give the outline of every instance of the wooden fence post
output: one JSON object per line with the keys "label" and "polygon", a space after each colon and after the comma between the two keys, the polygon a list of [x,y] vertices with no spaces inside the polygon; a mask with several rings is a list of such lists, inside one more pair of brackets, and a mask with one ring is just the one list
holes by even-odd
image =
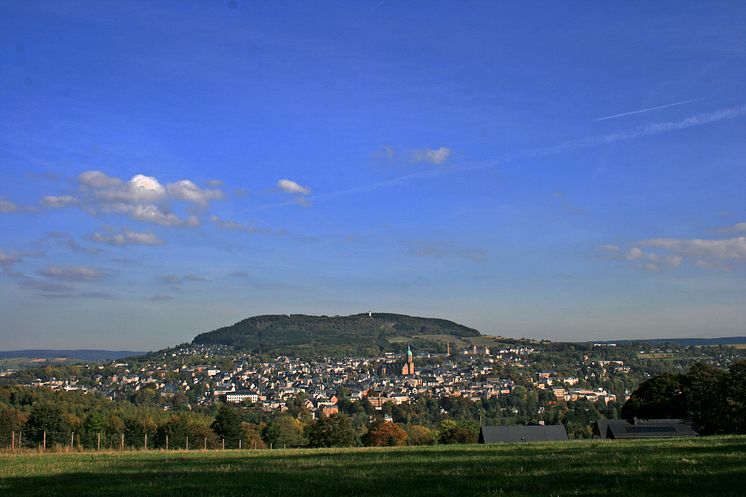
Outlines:
{"label": "wooden fence post", "polygon": [[225,440],[223,437],[222,442],[222,450],[225,450]]}
{"label": "wooden fence post", "polygon": [[238,444],[238,449],[241,450],[242,446],[242,439],[239,439]]}
{"label": "wooden fence post", "polygon": [[146,433],[145,432],[144,439],[144,450],[148,451],[147,450],[148,434]]}
{"label": "wooden fence post", "polygon": [[97,433],[97,451],[100,451],[101,437],[101,432]]}
{"label": "wooden fence post", "polygon": [[189,438],[190,437],[186,436],[186,441],[185,445],[187,452],[189,449]]}
{"label": "wooden fence post", "polygon": [[207,439],[205,436],[204,441],[204,450],[207,450]]}
{"label": "wooden fence post", "polygon": [[120,450],[124,451],[124,433],[121,433],[120,436]]}
{"label": "wooden fence post", "polygon": [[46,431],[44,431],[43,434],[43,451],[47,450],[46,449]]}
{"label": "wooden fence post", "polygon": [[15,431],[12,431],[11,446],[11,450],[14,451],[15,447]]}
{"label": "wooden fence post", "polygon": [[74,432],[71,432],[70,447],[70,451],[72,451],[74,447]]}
{"label": "wooden fence post", "polygon": [[168,435],[166,435],[165,438],[165,449],[168,450],[169,446],[169,442]]}

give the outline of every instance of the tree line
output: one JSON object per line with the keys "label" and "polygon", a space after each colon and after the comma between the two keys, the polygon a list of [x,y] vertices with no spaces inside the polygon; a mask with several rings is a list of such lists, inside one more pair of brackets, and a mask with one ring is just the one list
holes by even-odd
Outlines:
{"label": "tree line", "polygon": [[636,417],[649,419],[676,418],[690,420],[701,434],[746,434],[746,361],[741,361],[736,363],[727,370],[718,369],[703,363],[694,364],[685,374],[661,374],[644,382],[636,389],[622,408],[622,416],[629,419]]}

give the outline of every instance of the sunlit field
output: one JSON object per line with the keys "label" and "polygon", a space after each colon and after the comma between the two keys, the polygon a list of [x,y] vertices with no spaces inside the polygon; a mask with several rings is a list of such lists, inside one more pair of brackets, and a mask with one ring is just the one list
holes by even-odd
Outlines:
{"label": "sunlit field", "polygon": [[133,496],[146,495],[211,496],[263,495],[286,496],[386,495],[419,496],[472,496],[476,495],[521,496],[601,495],[618,496],[708,496],[743,495],[743,479],[746,474],[746,437],[710,437],[697,439],[617,441],[577,441],[520,445],[407,447],[384,449],[312,449],[244,451],[176,451],[1,454],[0,459],[0,496]]}

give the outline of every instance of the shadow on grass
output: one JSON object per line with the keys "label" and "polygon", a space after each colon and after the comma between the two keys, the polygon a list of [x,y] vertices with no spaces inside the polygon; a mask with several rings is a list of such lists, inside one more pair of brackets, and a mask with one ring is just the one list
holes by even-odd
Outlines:
{"label": "shadow on grass", "polygon": [[27,496],[162,496],[213,496],[266,495],[295,496],[340,495],[381,496],[403,495],[410,497],[502,495],[509,496],[578,495],[637,496],[742,496],[741,482],[746,471],[746,438],[714,442],[672,445],[649,443],[587,443],[537,446],[451,447],[393,450],[293,451],[113,454],[107,455],[74,454],[47,458],[45,469],[58,474],[22,475],[35,462],[33,456],[25,457],[16,470],[0,470],[7,477],[0,478],[0,495]]}

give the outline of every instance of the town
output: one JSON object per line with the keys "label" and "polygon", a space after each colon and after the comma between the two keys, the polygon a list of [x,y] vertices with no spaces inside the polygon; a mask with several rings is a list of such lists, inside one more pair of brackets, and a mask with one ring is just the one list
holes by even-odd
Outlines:
{"label": "town", "polygon": [[520,412],[517,406],[503,408],[502,416],[525,422],[540,422],[546,409],[557,404],[585,400],[607,415],[620,407],[640,382],[662,372],[682,371],[698,360],[724,369],[746,355],[743,350],[729,347],[654,346],[643,344],[561,344],[518,341],[497,347],[475,346],[440,353],[418,352],[411,345],[401,354],[390,352],[374,357],[325,358],[305,359],[281,355],[271,358],[234,351],[228,346],[187,344],[137,357],[101,364],[94,363],[1,372],[7,382],[55,390],[84,392],[114,400],[128,400],[134,403],[156,405],[165,411],[177,408],[199,409],[222,402],[259,410],[270,415],[287,412],[290,405],[299,406],[314,418],[338,413],[342,399],[348,404],[363,401],[373,410],[391,419],[391,407],[418,403],[422,399],[467,399],[475,403],[485,400],[533,395],[539,400],[533,407],[534,412]]}

